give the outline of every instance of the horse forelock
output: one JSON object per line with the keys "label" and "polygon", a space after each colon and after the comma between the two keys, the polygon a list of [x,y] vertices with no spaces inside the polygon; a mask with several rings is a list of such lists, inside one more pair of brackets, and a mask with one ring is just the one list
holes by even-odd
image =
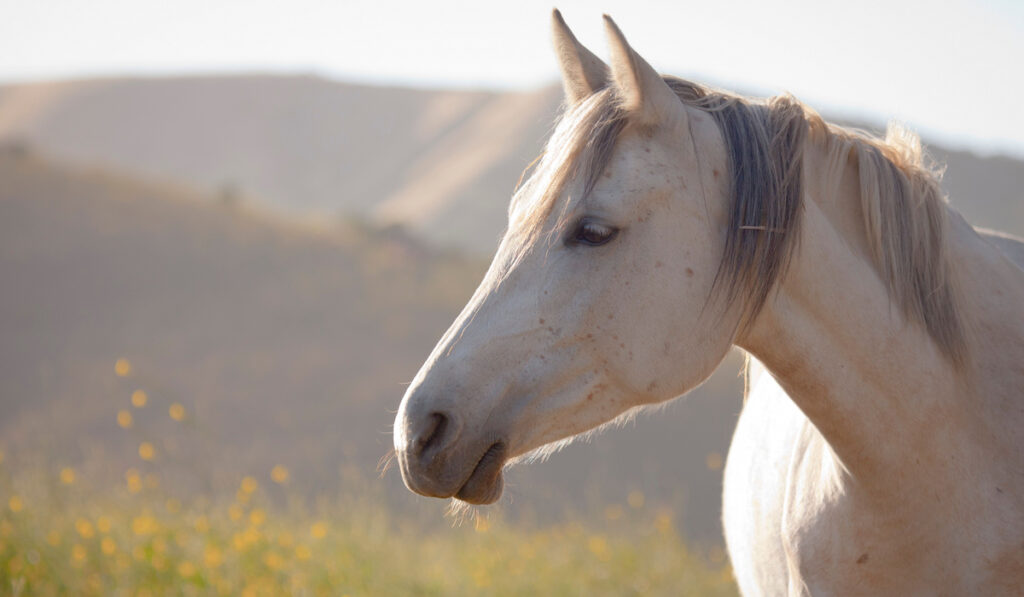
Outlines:
{"label": "horse forelock", "polygon": [[[567,106],[543,152],[531,165],[517,188],[510,206],[509,219],[509,230],[522,244],[534,240],[554,209],[559,208],[560,214],[557,230],[567,214],[590,194],[611,159],[615,143],[627,121],[626,114],[620,107],[612,89],[604,88],[576,106]],[[559,207],[556,203],[564,196],[564,203]],[[571,183],[575,192],[567,192]]]}
{"label": "horse forelock", "polygon": [[[853,152],[858,161],[861,200],[874,259],[893,297],[908,317],[920,322],[954,363],[961,364],[966,354],[966,342],[943,240],[947,229],[945,202],[938,185],[939,173],[926,165],[917,136],[891,125],[885,139],[830,124],[790,95],[753,100],[674,77],[663,77],[682,103],[712,115],[723,137],[728,161],[730,191],[725,244],[710,296],[724,299],[726,307],[740,305],[740,331],[752,324],[794,257],[800,230],[804,187],[803,156],[809,136],[824,142],[830,163],[844,160]],[[562,229],[569,213],[590,194],[612,159],[614,146],[629,122],[613,87],[605,87],[581,103],[565,109],[545,149],[515,193],[509,212],[509,231],[521,249],[532,245],[555,209],[560,213],[552,234]]]}

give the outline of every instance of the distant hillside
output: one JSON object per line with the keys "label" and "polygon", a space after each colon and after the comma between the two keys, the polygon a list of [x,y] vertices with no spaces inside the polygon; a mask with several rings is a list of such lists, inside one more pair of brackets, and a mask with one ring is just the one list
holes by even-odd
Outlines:
{"label": "distant hillside", "polygon": [[[147,173],[213,191],[240,192],[272,205],[301,212],[358,213],[383,224],[396,223],[433,242],[489,254],[504,227],[507,202],[521,171],[540,151],[562,99],[557,86],[529,93],[497,93],[418,90],[351,85],[310,77],[237,76],[160,79],[99,80],[0,87],[0,142],[21,139],[53,155]],[[975,223],[1024,235],[1024,163],[1004,157],[985,158],[932,146],[932,154],[948,165],[945,185],[956,206]]]}
{"label": "distant hillside", "polygon": [[[0,443],[55,457],[97,450],[132,455],[139,440],[157,441],[173,424],[167,415],[168,404],[180,401],[191,415],[193,435],[177,439],[189,445],[158,447],[158,452],[178,453],[181,458],[211,457],[211,469],[247,468],[282,459],[310,484],[336,483],[339,463],[349,456],[374,461],[390,447],[390,416],[412,374],[475,286],[482,265],[437,254],[399,236],[283,223],[218,204],[216,199],[171,186],[143,182],[105,172],[56,167],[38,159],[0,156],[0,399]],[[118,409],[131,409],[128,396],[138,388],[150,393],[151,406],[137,412],[133,430],[120,431],[115,418]],[[124,380],[114,377],[114,361],[128,358],[134,373]]]}
{"label": "distant hillside", "polygon": [[[298,489],[331,491],[353,478],[373,480],[376,461],[391,447],[390,424],[406,385],[476,285],[485,263],[443,254],[393,232],[380,232],[339,222],[330,225],[284,221],[225,202],[225,198],[106,171],[58,165],[38,157],[0,153],[0,446],[8,462],[41,459],[54,466],[108,463],[108,469],[82,474],[87,483],[119,478],[128,466],[174,473],[164,480],[183,490],[235,488],[241,474],[266,475],[275,463],[287,466]],[[625,506],[628,493],[642,491],[648,506],[671,505],[692,537],[719,542],[720,465],[740,406],[740,384],[732,362],[690,398],[630,425],[564,451],[545,463],[518,467],[510,474],[505,509],[549,516],[572,509],[602,512],[609,503]],[[443,505],[412,497],[393,470],[384,481],[404,508],[431,508],[438,519]],[[155,444],[156,465],[140,461],[136,451],[143,440]],[[167,414],[174,401],[185,406],[186,420],[178,424]],[[129,396],[140,388],[149,394],[145,408],[132,407]],[[127,377],[115,376],[115,360],[127,358],[133,368]],[[132,428],[121,429],[116,419],[119,409],[133,413]]]}
{"label": "distant hillside", "polygon": [[240,76],[207,78],[98,80],[0,87],[0,140],[22,140],[60,157],[141,172],[211,190],[234,188],[276,206],[305,212],[378,214],[382,221],[407,223],[433,240],[490,250],[504,226],[504,209],[519,174],[537,154],[560,99],[560,91],[553,88],[531,93],[496,93],[417,90],[350,85],[309,77]]}

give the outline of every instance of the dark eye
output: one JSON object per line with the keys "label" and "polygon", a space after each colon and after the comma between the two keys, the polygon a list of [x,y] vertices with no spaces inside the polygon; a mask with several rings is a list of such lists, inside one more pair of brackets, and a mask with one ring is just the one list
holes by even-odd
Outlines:
{"label": "dark eye", "polygon": [[618,233],[618,229],[586,218],[583,218],[577,225],[574,231],[568,240],[572,244],[579,244],[591,246],[598,246],[606,244],[614,238]]}

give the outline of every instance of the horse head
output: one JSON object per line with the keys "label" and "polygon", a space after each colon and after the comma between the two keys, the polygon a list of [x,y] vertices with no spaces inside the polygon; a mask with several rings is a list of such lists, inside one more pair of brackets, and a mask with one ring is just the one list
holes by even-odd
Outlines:
{"label": "horse head", "polygon": [[565,111],[533,173],[511,199],[507,232],[481,285],[415,377],[401,403],[394,427],[394,443],[403,478],[409,489],[426,496],[455,497],[470,503],[492,503],[502,494],[502,469],[511,461],[550,450],[574,436],[623,417],[639,407],[664,402],[690,391],[712,373],[732,345],[743,310],[713,299],[728,221],[728,162],[721,133],[709,113],[681,102],[679,94],[629,45],[611,18],[604,17],[612,55],[609,67],[580,44],[555,11],[554,38],[567,98]]}

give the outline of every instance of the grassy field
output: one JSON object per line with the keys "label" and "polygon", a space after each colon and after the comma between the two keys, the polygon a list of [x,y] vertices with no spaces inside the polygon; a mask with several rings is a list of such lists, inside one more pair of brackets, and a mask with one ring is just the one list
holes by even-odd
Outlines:
{"label": "grassy field", "polygon": [[[207,470],[206,475],[220,480],[210,492],[181,486],[182,469],[193,472],[213,462],[173,457],[167,440],[189,442],[198,419],[188,405],[139,390],[113,390],[123,397],[107,406],[105,431],[121,438],[110,445],[128,446],[127,451],[43,456],[18,448],[5,453],[0,443],[0,595],[384,595],[736,595],[722,549],[694,550],[682,540],[672,510],[649,504],[638,490],[620,504],[606,504],[596,513],[551,525],[506,521],[489,509],[453,525],[453,519],[402,510],[384,495],[384,483],[356,478],[329,497],[314,497],[299,489],[293,472],[279,462],[237,471]],[[110,378],[139,387],[132,363],[122,357],[111,364]]]}
{"label": "grassy field", "polygon": [[[233,499],[213,500],[198,498],[187,504],[166,496],[157,475],[127,471],[124,483],[98,492],[73,469],[13,475],[5,462],[0,482],[3,505],[0,524],[0,592],[16,595],[531,595],[734,595],[735,591],[728,567],[692,553],[677,534],[671,514],[630,506],[608,508],[603,520],[524,528],[481,517],[453,526],[428,526],[405,519],[366,495],[308,502],[293,496],[286,505],[274,505],[258,479],[244,476]],[[280,467],[270,470],[269,484],[287,484],[287,471]]]}
{"label": "grassy field", "polygon": [[[237,474],[234,492],[184,497],[180,487],[166,487],[172,462],[161,458],[157,438],[139,442],[118,481],[111,483],[110,470],[124,460],[89,467],[51,466],[0,453],[0,593],[16,595],[635,595],[735,595],[732,577],[719,548],[697,555],[681,539],[671,510],[647,507],[642,493],[632,492],[624,504],[609,504],[600,515],[552,525],[508,524],[496,515],[469,513],[456,525],[451,518],[427,523],[413,514],[397,512],[380,493],[382,485],[354,479],[339,496],[311,499],[290,488],[291,473],[283,464],[268,464],[261,476]],[[132,393],[129,406],[111,414],[125,433],[136,426],[137,413],[155,408],[144,390]],[[185,425],[190,415],[181,403],[166,405],[166,418]],[[132,364],[121,358],[114,365],[115,376],[128,377]]]}

